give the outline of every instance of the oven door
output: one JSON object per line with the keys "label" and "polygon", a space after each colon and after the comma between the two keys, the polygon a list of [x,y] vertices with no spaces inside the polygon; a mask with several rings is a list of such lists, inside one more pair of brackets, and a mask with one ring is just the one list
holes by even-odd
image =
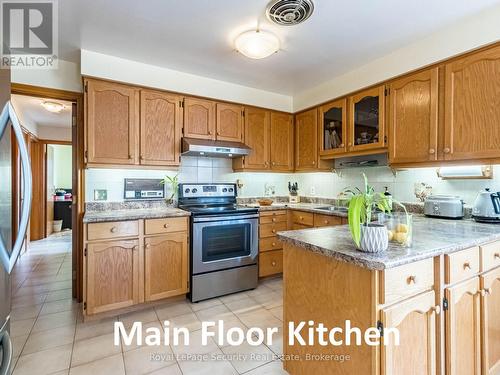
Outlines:
{"label": "oven door", "polygon": [[197,217],[193,218],[193,252],[192,256],[193,268],[193,274],[197,274],[242,266],[247,265],[256,264],[258,256],[258,215],[250,214],[252,215],[207,217]]}

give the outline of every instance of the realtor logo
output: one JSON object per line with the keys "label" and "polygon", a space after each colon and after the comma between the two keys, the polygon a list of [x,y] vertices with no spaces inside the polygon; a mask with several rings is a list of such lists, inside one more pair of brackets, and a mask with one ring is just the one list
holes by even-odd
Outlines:
{"label": "realtor logo", "polygon": [[57,2],[53,0],[49,1],[3,1],[1,4],[1,13],[2,25],[1,34],[2,45],[1,68],[7,68],[38,69],[42,68],[49,69],[57,68]]}

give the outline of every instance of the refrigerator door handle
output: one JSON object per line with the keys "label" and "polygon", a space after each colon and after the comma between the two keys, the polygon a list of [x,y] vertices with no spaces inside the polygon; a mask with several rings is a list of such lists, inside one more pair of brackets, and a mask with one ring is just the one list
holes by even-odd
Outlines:
{"label": "refrigerator door handle", "polygon": [[8,330],[6,328],[8,324],[8,319],[2,332],[0,332],[0,349],[3,353],[2,357],[2,361],[0,364],[0,375],[8,375],[10,370],[12,358],[13,354],[12,343]]}
{"label": "refrigerator door handle", "polygon": [[29,157],[26,145],[18,118],[12,105],[9,100],[4,107],[0,116],[0,135],[8,125],[10,119],[18,146],[21,162],[23,186],[23,202],[21,210],[21,217],[19,225],[18,235],[14,243],[11,253],[8,252],[6,246],[0,238],[0,259],[9,275],[13,269],[19,255],[27,229],[30,215],[32,195],[32,177]]}

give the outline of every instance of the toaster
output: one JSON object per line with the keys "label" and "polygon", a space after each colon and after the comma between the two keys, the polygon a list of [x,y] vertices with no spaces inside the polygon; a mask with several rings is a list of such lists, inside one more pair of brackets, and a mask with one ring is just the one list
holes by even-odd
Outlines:
{"label": "toaster", "polygon": [[426,216],[443,218],[456,219],[460,219],[464,217],[464,203],[462,199],[458,196],[444,195],[432,195],[427,197],[424,203],[424,213]]}

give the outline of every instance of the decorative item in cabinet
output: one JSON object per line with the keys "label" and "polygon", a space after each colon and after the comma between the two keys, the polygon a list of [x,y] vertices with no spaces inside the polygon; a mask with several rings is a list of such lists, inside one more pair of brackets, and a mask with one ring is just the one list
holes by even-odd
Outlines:
{"label": "decorative item in cabinet", "polygon": [[385,115],[385,86],[382,85],[374,88],[369,89],[354,95],[349,98],[349,120],[350,138],[348,144],[348,151],[361,151],[381,148],[385,148],[385,125],[384,121]]}
{"label": "decorative item in cabinet", "polygon": [[319,152],[321,156],[333,155],[347,152],[347,99],[343,98],[321,106],[319,111],[320,139],[320,150]]}

